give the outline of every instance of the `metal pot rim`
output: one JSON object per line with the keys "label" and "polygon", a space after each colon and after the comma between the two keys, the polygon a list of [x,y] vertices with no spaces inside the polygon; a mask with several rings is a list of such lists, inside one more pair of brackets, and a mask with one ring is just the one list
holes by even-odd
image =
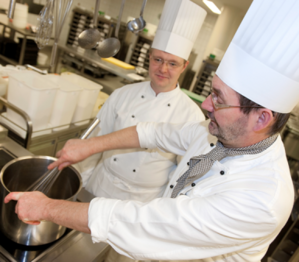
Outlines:
{"label": "metal pot rim", "polygon": [[[1,170],[0,175],[0,180],[2,185],[5,189],[6,191],[10,193],[11,192],[6,186],[3,181],[3,175],[6,169],[11,165],[22,160],[31,159],[47,159],[55,161],[57,160],[57,158],[49,156],[22,156],[24,157],[19,157],[12,160],[5,164]],[[74,193],[72,197],[78,194],[82,187],[82,179],[80,173],[72,166],[67,166],[70,168],[77,174],[79,181],[79,185],[78,190]]]}

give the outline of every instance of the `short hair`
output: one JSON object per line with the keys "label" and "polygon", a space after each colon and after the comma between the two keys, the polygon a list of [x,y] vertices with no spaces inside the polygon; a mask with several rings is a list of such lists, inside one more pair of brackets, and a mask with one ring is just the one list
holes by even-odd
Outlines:
{"label": "short hair", "polygon": [[[283,128],[286,124],[290,116],[290,113],[280,113],[273,111],[272,112],[272,113],[274,117],[274,121],[272,125],[268,131],[268,135],[272,136],[273,135],[281,132]],[[258,104],[240,94],[239,93],[239,98],[240,106],[249,106],[240,108],[241,112],[248,115],[250,112],[259,110],[259,107],[264,108]],[[251,106],[255,106],[256,107],[251,107]]]}

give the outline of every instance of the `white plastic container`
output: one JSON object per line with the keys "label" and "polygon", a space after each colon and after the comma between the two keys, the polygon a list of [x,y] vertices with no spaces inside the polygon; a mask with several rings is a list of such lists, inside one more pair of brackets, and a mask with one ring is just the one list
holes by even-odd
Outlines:
{"label": "white plastic container", "polygon": [[48,55],[44,54],[45,53],[38,52],[37,64],[40,65],[45,65],[48,59]]}
{"label": "white plastic container", "polygon": [[103,87],[100,85],[94,82],[76,74],[68,72],[66,72],[61,74],[61,78],[62,77],[68,81],[78,85],[82,87],[83,89],[80,93],[77,105],[71,122],[75,124],[76,125],[82,125],[88,123],[92,116],[93,111],[98,95],[100,91]]}
{"label": "white plastic container", "polygon": [[26,28],[27,23],[28,11],[28,5],[24,4],[16,3],[15,9],[14,12],[14,17],[12,23],[14,26],[22,29]]}
{"label": "white plastic container", "polygon": [[0,96],[6,97],[8,82],[8,75],[5,71],[1,71],[0,69]]}
{"label": "white plastic container", "polygon": [[103,92],[99,92],[99,94],[97,98],[97,100],[94,107],[92,115],[92,118],[96,117],[97,114],[105,102],[109,97],[109,95]]}
{"label": "white plastic container", "polygon": [[[54,83],[50,81],[46,81],[44,77],[37,73],[32,71],[26,70],[20,70],[18,71],[9,73],[9,83],[7,96],[7,100],[27,113],[31,119],[33,127],[33,131],[36,131],[49,128],[48,124],[50,119],[51,114],[56,93],[58,88]],[[7,116],[9,120],[20,126],[22,128],[26,129],[25,122],[21,116],[12,110],[8,108],[7,111]]]}
{"label": "white plastic container", "polygon": [[80,92],[81,92],[83,88],[75,84],[70,82],[58,75],[50,74],[43,76],[47,79],[55,83],[58,88],[55,98],[51,115],[49,123],[54,129],[54,131],[63,129],[68,128],[70,124],[76,108]]}

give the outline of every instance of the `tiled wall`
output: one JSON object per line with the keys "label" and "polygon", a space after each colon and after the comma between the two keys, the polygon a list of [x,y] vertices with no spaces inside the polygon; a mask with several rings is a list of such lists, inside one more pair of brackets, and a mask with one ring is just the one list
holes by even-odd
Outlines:
{"label": "tiled wall", "polygon": [[[210,37],[218,16],[214,15],[208,14],[201,29],[199,33],[193,49],[197,54],[197,58],[193,66],[193,70],[197,71],[201,65],[203,58],[204,53]],[[164,6],[165,0],[148,0],[145,8],[143,16],[146,22],[151,24],[158,25],[160,16],[162,12]],[[127,22],[127,17],[139,17],[142,4],[144,0],[126,0],[123,12],[122,19],[123,22]],[[100,10],[105,12],[105,14],[110,16],[114,18],[118,18],[119,11],[121,4],[122,0],[100,0]],[[73,7],[79,5],[89,10],[93,10],[95,5],[95,0],[73,0]],[[61,39],[65,44],[69,29],[68,25],[70,21],[70,16],[66,24],[61,35]]]}

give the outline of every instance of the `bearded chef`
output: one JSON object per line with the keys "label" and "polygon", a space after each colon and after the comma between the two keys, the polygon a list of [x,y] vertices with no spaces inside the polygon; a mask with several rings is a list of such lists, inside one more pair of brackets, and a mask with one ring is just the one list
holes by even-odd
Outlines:
{"label": "bearded chef", "polygon": [[15,210],[20,219],[47,220],[90,233],[94,242],[104,241],[112,245],[117,252],[136,259],[153,259],[157,260],[178,259],[195,259],[208,262],[231,261],[260,261],[288,219],[293,205],[294,191],[283,144],[279,133],[287,121],[290,113],[299,101],[299,2],[295,0],[254,0],[230,45],[213,79],[211,94],[202,105],[208,112],[210,120],[203,123],[190,122],[178,124],[164,123],[140,123],[135,127],[130,127],[108,135],[84,140],[70,140],[59,154],[59,160],[50,166],[62,168],[67,165],[85,159],[90,154],[116,148],[155,148],[183,155],[183,159],[174,172],[163,197],[144,203],[137,201],[96,198],[89,203],[69,203],[65,201],[49,199],[39,192],[25,193],[15,192],[8,195],[4,201],[19,200]]}

